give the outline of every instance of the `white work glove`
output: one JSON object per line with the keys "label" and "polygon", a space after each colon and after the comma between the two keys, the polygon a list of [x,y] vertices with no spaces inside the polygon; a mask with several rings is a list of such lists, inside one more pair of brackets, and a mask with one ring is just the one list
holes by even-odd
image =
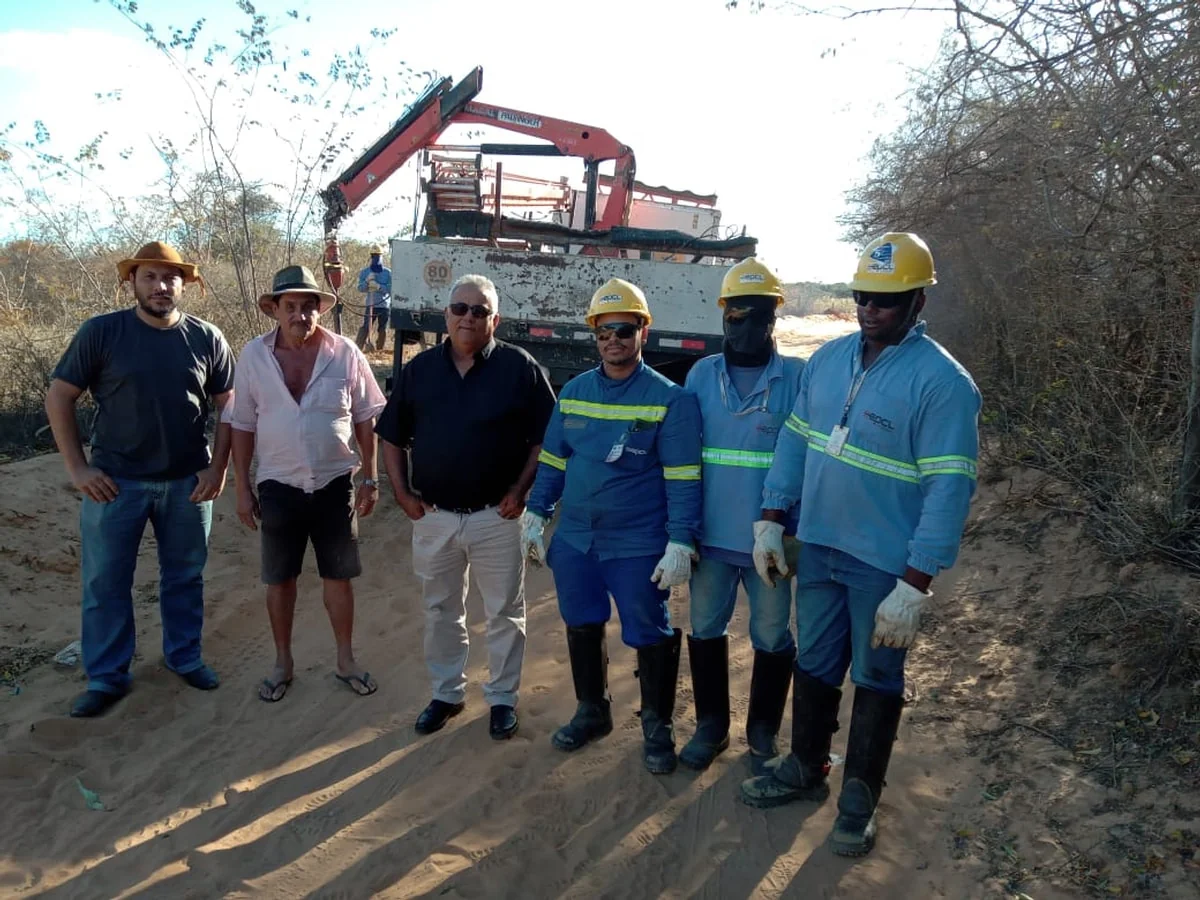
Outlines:
{"label": "white work glove", "polygon": [[690,579],[692,567],[692,561],[699,558],[692,547],[674,542],[669,542],[663,556],[657,564],[650,580],[658,584],[660,588],[665,589],[687,583]]}
{"label": "white work glove", "polygon": [[780,576],[786,577],[789,573],[783,543],[784,524],[759,519],[753,523],[754,542],[753,557],[755,568],[762,580],[771,587],[775,587],[775,577],[770,570],[774,568]]}
{"label": "white work glove", "polygon": [[366,283],[369,290],[372,291],[377,291],[380,287],[374,278],[368,278]]}
{"label": "white work glove", "polygon": [[923,592],[902,579],[897,579],[896,586],[877,608],[871,645],[874,649],[882,646],[898,648],[911,647],[918,630],[922,608],[932,596],[932,592]]}
{"label": "white work glove", "polygon": [[544,544],[544,532],[546,521],[543,517],[528,509],[522,514],[521,525],[521,550],[522,556],[538,566],[546,564],[546,552]]}

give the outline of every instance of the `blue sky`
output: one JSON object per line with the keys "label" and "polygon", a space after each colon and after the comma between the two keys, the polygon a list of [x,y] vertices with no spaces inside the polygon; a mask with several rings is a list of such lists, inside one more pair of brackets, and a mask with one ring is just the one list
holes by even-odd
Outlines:
{"label": "blue sky", "polygon": [[[845,210],[844,194],[863,174],[872,139],[900,123],[910,73],[929,66],[947,20],[935,14],[900,14],[843,21],[781,13],[726,11],[722,0],[607,0],[602,4],[560,0],[441,0],[434,2],[359,0],[351,4],[263,0],[255,6],[275,19],[293,8],[301,14],[273,37],[282,52],[307,47],[318,57],[362,43],[376,71],[397,70],[400,62],[459,79],[478,64],[485,70],[480,100],[602,127],[635,149],[641,181],[718,195],[724,225],[743,225],[759,239],[760,257],[789,280],[845,280],[852,272],[857,249],[841,243],[836,217]],[[124,166],[116,158],[102,177],[109,192],[134,196],[160,173],[150,140],[164,132],[183,145],[195,130],[182,113],[191,103],[182,81],[106,0],[45,0],[35,3],[0,0],[0,118],[29,133],[33,118],[43,119],[60,151],[73,150],[103,129],[106,149],[133,151]],[[417,175],[411,169],[377,191],[377,199],[348,219],[343,233],[371,239],[390,238],[412,215],[397,197],[411,191]],[[141,0],[139,13],[166,27],[207,17],[206,33],[225,34],[244,19],[231,0]],[[403,104],[372,98],[370,111],[357,120],[352,142],[360,152],[403,112]],[[251,174],[274,172],[271,148],[247,144],[243,163]],[[368,28],[397,28],[387,47],[369,47]],[[506,159],[505,170],[541,174],[534,161]],[[571,159],[551,163],[576,181],[583,166]],[[120,89],[120,101],[98,102],[93,95]],[[82,196],[88,188],[76,185],[63,199]],[[264,119],[276,116],[276,107],[261,106]],[[463,140],[463,134],[450,131],[442,140]]]}

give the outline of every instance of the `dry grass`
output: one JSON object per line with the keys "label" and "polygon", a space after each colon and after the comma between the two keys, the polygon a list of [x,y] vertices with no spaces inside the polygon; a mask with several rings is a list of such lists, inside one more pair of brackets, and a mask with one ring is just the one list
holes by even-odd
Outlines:
{"label": "dry grass", "polygon": [[780,310],[780,315],[795,316],[822,315],[855,315],[855,305],[852,298],[824,295],[824,296],[788,298]]}

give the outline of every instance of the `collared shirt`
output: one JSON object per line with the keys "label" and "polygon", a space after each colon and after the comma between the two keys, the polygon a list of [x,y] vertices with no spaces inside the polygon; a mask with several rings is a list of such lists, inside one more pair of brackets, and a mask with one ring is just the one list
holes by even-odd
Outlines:
{"label": "collared shirt", "polygon": [[[836,548],[877,569],[902,577],[907,566],[932,576],[955,564],[977,477],[978,429],[981,395],[969,373],[943,347],[927,335],[925,321],[919,321],[897,345],[886,347],[869,369],[862,369],[863,340],[857,333],[825,343],[810,358],[803,371],[796,403],[781,430],[764,484],[762,506],[766,509],[787,509],[800,500],[797,537],[804,543]],[[834,436],[839,429],[846,429],[839,441]]]}
{"label": "collared shirt", "polygon": [[547,429],[536,480],[528,501],[529,509],[549,520],[562,503],[555,537],[582,553],[595,553],[599,559],[628,558],[662,554],[668,540],[695,547],[701,524],[701,421],[696,394],[677,385],[642,361],[630,376],[617,380],[605,375],[603,364],[572,379],[565,387]]}
{"label": "collared shirt", "polygon": [[[689,372],[684,385],[697,395],[703,426],[703,527],[700,554],[739,567],[753,567],[753,522],[760,517],[763,484],[771,464],[779,432],[796,402],[805,361],[774,352],[747,389],[739,390],[734,380],[736,373],[721,353],[700,359]],[[785,522],[785,533],[795,533],[796,508],[789,510]]]}
{"label": "collared shirt", "polygon": [[355,425],[374,418],[387,403],[364,354],[352,341],[318,326],[321,343],[309,382],[298,403],[288,389],[274,351],[278,328],[247,343],[235,368],[234,397],[227,405],[223,419],[236,429],[256,433],[257,483],[270,479],[310,492],[320,489],[339,476],[356,470],[362,462],[352,437]]}
{"label": "collared shirt", "polygon": [[459,374],[453,359],[449,339],[440,345],[423,351],[405,366],[375,429],[379,436],[397,447],[411,447],[410,485],[428,503],[448,509],[470,509],[498,503],[519,478],[532,447],[540,445],[556,399],[544,371],[526,350],[494,339],[476,355],[474,363],[464,376]]}

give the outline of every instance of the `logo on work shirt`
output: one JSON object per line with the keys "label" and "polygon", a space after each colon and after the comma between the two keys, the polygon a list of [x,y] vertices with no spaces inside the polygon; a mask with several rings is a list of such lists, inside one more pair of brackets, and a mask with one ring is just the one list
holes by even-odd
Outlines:
{"label": "logo on work shirt", "polygon": [[870,255],[870,261],[867,266],[867,272],[878,274],[894,274],[893,243],[887,242],[874,249]]}
{"label": "logo on work shirt", "polygon": [[565,416],[563,422],[563,427],[566,429],[581,429],[587,427],[587,418],[581,417]]}
{"label": "logo on work shirt", "polygon": [[889,432],[895,431],[895,427],[892,421],[884,417],[870,411],[864,411],[863,416],[874,425]]}
{"label": "logo on work shirt", "polygon": [[769,435],[777,435],[781,429],[776,425],[763,423],[765,424],[760,424],[755,428],[758,432]]}
{"label": "logo on work shirt", "polygon": [[648,451],[644,449],[641,449],[626,445],[625,448],[625,452],[630,454],[637,455],[647,455]]}

